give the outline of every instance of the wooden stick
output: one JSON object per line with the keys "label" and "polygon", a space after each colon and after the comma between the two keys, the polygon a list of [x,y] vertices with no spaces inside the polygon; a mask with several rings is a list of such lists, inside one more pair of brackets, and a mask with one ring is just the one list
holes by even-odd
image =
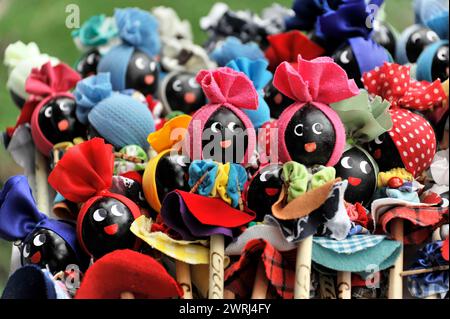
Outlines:
{"label": "wooden stick", "polygon": [[334,280],[329,276],[323,274],[319,274],[319,279],[320,295],[321,299],[336,299],[336,292]]}
{"label": "wooden stick", "polygon": [[120,295],[120,299],[135,299],[135,297],[133,293],[131,292],[129,292],[125,291],[127,292],[122,292]]}
{"label": "wooden stick", "polygon": [[268,288],[268,280],[265,273],[265,268],[263,262],[260,260],[257,266],[256,276],[255,277],[252,294],[251,298],[254,299],[266,299],[267,292]]}
{"label": "wooden stick", "polygon": [[444,271],[449,270],[449,265],[444,265],[442,266],[438,266],[430,268],[418,269],[410,270],[401,272],[400,275],[400,276],[405,277],[403,276],[408,276],[427,273],[438,271]]}
{"label": "wooden stick", "polygon": [[176,279],[179,284],[183,290],[184,294],[182,299],[193,299],[192,290],[190,267],[187,263],[177,260],[176,261]]}
{"label": "wooden stick", "polygon": [[225,289],[224,292],[224,299],[235,299],[235,294],[231,291],[227,289]]}
{"label": "wooden stick", "polygon": [[212,235],[210,239],[210,257],[209,280],[209,299],[224,299],[224,239],[223,235]]}
{"label": "wooden stick", "polygon": [[135,156],[130,155],[118,152],[115,152],[114,155],[116,159],[122,159],[131,162],[139,164],[139,163],[143,163],[145,162],[141,159]]}
{"label": "wooden stick", "polygon": [[351,272],[339,272],[338,271],[337,276],[338,299],[351,299]]}
{"label": "wooden stick", "polygon": [[48,177],[47,163],[46,159],[40,152],[36,150],[35,157],[35,169],[36,191],[36,200],[39,211],[43,212],[44,214],[49,215],[50,211],[50,207],[48,195],[48,185],[47,181]]}
{"label": "wooden stick", "polygon": [[300,242],[297,248],[296,267],[295,276],[294,299],[309,299],[310,295],[310,287],[311,265],[312,249],[313,237],[309,236]]}
{"label": "wooden stick", "polygon": [[400,219],[396,219],[392,221],[391,230],[392,235],[395,240],[400,241],[402,245],[399,256],[395,262],[394,267],[390,271],[389,276],[389,280],[388,299],[402,299],[403,295],[403,285],[401,273],[403,272],[403,242],[404,232],[403,221]]}

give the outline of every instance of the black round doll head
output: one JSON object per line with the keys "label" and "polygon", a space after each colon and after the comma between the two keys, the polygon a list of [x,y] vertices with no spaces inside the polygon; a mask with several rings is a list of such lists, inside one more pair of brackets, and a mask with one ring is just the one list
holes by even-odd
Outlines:
{"label": "black round doll head", "polygon": [[270,214],[272,205],[278,200],[282,185],[281,173],[282,165],[276,164],[271,164],[260,169],[249,182],[246,192],[246,202],[247,208],[255,212],[257,216],[255,221],[262,221],[265,215]]}
{"label": "black round doll head", "polygon": [[79,223],[81,223],[81,228],[79,231],[84,247],[96,259],[112,251],[119,249],[131,249],[135,246],[136,238],[130,230],[131,225],[135,219],[132,213],[128,207],[120,201],[111,197],[100,197],[89,207]]}
{"label": "black round doll head", "polygon": [[218,162],[225,163],[229,162],[234,163],[241,163],[244,157],[248,146],[248,136],[245,134],[246,128],[243,122],[231,109],[224,107],[220,107],[213,112],[206,122],[202,134],[202,155],[203,159],[211,159]]}
{"label": "black round doll head", "polygon": [[433,57],[431,68],[431,73],[433,82],[439,78],[442,82],[449,78],[449,48],[448,44],[444,44],[439,47]]}
{"label": "black round doll head", "polygon": [[127,66],[125,82],[125,87],[131,89],[131,88],[141,92],[142,94],[147,95],[153,95],[157,90],[159,78],[159,72],[158,68],[157,63],[154,59],[145,53],[139,50],[135,50],[132,55]]}
{"label": "black round doll head", "polygon": [[77,137],[84,137],[86,134],[86,127],[80,122],[79,122],[75,114],[76,104],[75,100],[69,97],[58,97],[51,100],[40,108],[38,115],[38,122],[40,129],[47,140],[54,144],[61,142],[70,141]]}
{"label": "black round doll head", "polygon": [[189,191],[190,187],[189,187],[187,175],[188,171],[188,167],[185,163],[189,160],[183,155],[171,155],[169,152],[168,154],[160,158],[157,164],[155,172],[155,180],[159,201],[162,203],[166,195],[171,191],[176,190]]}
{"label": "black round doll head", "polygon": [[16,105],[17,106],[21,109],[22,109],[26,101],[26,100],[13,91],[11,90],[9,90],[11,98]]}
{"label": "black round doll head", "polygon": [[38,228],[23,241],[21,251],[21,261],[22,265],[30,264],[34,264],[44,268],[48,267],[50,271],[54,274],[60,271],[64,271],[69,264],[78,264],[78,260],[76,254],[67,242],[59,235],[53,231],[48,229]]}
{"label": "black round doll head", "polygon": [[359,88],[364,86],[361,80],[362,75],[356,58],[351,46],[349,45],[345,45],[335,51],[332,56],[333,60],[346,71],[347,74],[350,79],[354,79]]}
{"label": "black round doll head", "polygon": [[382,21],[375,20],[373,26],[373,31],[371,37],[373,40],[382,46],[393,56],[395,56],[396,44],[396,38],[392,29],[388,24]]}
{"label": "black round doll head", "polygon": [[101,57],[100,52],[96,49],[91,49],[82,55],[82,56],[77,63],[76,67],[76,71],[84,78],[97,74],[97,67]]}
{"label": "black round doll head", "polygon": [[415,63],[425,48],[427,46],[439,40],[439,36],[432,30],[424,26],[414,25],[411,30],[412,32],[405,31],[408,35],[406,39],[406,43],[399,43],[399,45],[405,45],[404,49],[406,54],[407,61],[411,63]]}
{"label": "black round doll head", "polygon": [[327,116],[319,109],[310,104],[306,104],[295,112],[289,120],[284,133],[284,142],[292,160],[307,166],[311,166],[317,164],[326,164],[329,160],[335,147],[336,141],[336,134],[333,124]]}
{"label": "black round doll head", "polygon": [[397,148],[393,141],[388,132],[386,132],[376,138],[368,144],[368,150],[370,154],[375,160],[378,165],[380,171],[385,172],[391,169],[396,168],[403,168],[404,166],[401,158]]}
{"label": "black round doll head", "polygon": [[195,74],[187,72],[175,72],[168,75],[164,80],[164,84],[162,85],[161,98],[169,109],[168,111],[180,111],[186,114],[190,114],[194,112],[202,106],[206,104],[206,98],[199,84],[197,83]]}
{"label": "black round doll head", "polygon": [[274,86],[271,80],[267,85],[264,90],[264,99],[268,105],[270,110],[270,114],[271,118],[278,119],[281,113],[289,106],[295,102],[283,94]]}
{"label": "black round doll head", "polygon": [[353,204],[357,202],[365,205],[370,201],[376,189],[377,181],[378,169],[377,165],[371,156],[364,150],[358,147],[352,147],[343,153],[343,154],[337,165],[334,166],[336,170],[336,177],[340,177],[348,180],[348,186],[344,196],[345,200]]}

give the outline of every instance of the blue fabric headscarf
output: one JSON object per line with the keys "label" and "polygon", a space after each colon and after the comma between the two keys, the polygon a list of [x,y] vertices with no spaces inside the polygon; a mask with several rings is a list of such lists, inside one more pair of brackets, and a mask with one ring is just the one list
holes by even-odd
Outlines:
{"label": "blue fabric headscarf", "polygon": [[66,242],[73,250],[80,261],[84,258],[77,241],[75,227],[72,223],[51,219],[38,210],[26,177],[22,175],[10,177],[0,192],[0,238],[10,241],[25,240],[37,229],[47,229],[53,231],[66,241]]}
{"label": "blue fabric headscarf", "polygon": [[255,128],[259,128],[265,123],[270,121],[270,110],[268,105],[264,99],[264,87],[269,83],[272,78],[272,74],[267,70],[268,64],[267,60],[263,59],[259,59],[253,61],[247,58],[238,58],[229,62],[226,66],[234,70],[244,73],[253,83],[258,93],[258,108],[255,110],[251,110],[243,109],[243,110],[252,122]]}
{"label": "blue fabric headscarf", "polygon": [[432,75],[432,65],[433,59],[437,51],[440,47],[445,45],[449,45],[449,40],[442,40],[434,43],[425,48],[425,49],[420,55],[416,63],[417,64],[416,75],[416,79],[420,81],[424,81],[433,82]]}
{"label": "blue fabric headscarf", "polygon": [[[357,61],[361,75],[364,73],[372,70],[376,67],[380,67],[386,62],[392,62],[392,59],[386,49],[372,40],[373,39],[367,39],[360,37],[356,37],[348,40]],[[370,54],[367,53],[370,52]]]}
{"label": "blue fabric headscarf", "polygon": [[319,38],[323,39],[329,48],[330,49],[334,49],[350,38],[358,37],[369,38],[374,28],[367,22],[371,22],[372,17],[371,14],[377,14],[370,11],[370,5],[381,6],[384,0],[373,0],[366,4],[366,0],[346,0],[339,4],[335,10],[326,5],[324,8],[324,13],[317,18],[316,25],[316,33]]}
{"label": "blue fabric headscarf", "polygon": [[158,23],[155,17],[148,12],[135,8],[127,8],[125,9],[116,9],[114,15],[118,29],[119,35],[123,42],[123,44],[114,47],[105,55],[101,59],[98,66],[98,72],[110,72],[112,86],[115,91],[120,91],[125,89],[125,82],[127,68],[131,57],[135,49],[142,51],[151,57],[158,55],[161,49],[161,45],[158,30]]}
{"label": "blue fabric headscarf", "polygon": [[80,122],[85,124],[90,123],[99,133],[106,140],[117,148],[121,148],[126,146],[135,144],[140,146],[144,149],[148,148],[147,136],[155,130],[153,117],[147,106],[128,95],[113,92],[109,73],[99,73],[98,75],[88,77],[77,83],[74,93],[77,104],[76,115]]}
{"label": "blue fabric headscarf", "polygon": [[236,37],[227,37],[225,41],[210,54],[210,58],[216,62],[221,67],[225,66],[230,61],[239,57],[245,57],[251,60],[264,59],[265,57],[263,52],[255,42],[251,42],[244,44]]}

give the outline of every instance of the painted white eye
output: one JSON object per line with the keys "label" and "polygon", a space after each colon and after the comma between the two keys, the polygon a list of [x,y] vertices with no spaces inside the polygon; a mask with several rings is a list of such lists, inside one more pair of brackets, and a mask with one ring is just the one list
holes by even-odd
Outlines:
{"label": "painted white eye", "polygon": [[260,181],[263,182],[267,182],[267,181],[271,176],[272,172],[270,171],[263,171],[265,172],[261,173],[260,177]]}
{"label": "painted white eye", "polygon": [[22,256],[26,258],[29,257],[30,253],[30,245],[28,244],[27,243],[24,247],[23,252],[22,254],[24,255]]}
{"label": "painted white eye", "polygon": [[379,145],[383,143],[384,139],[383,135],[379,135],[381,136],[376,137],[374,141],[375,141],[375,143]]}
{"label": "painted white eye", "polygon": [[188,82],[189,84],[192,88],[196,88],[200,87],[200,86],[196,80],[195,78],[190,78]]}
{"label": "painted white eye", "polygon": [[93,65],[95,61],[95,54],[93,53],[91,54],[89,54],[86,59],[86,62],[91,65]]}
{"label": "painted white eye", "polygon": [[145,197],[141,191],[139,191],[138,196],[141,201],[145,201]]}
{"label": "painted white eye", "polygon": [[64,112],[66,112],[70,111],[70,105],[64,102],[61,102],[59,105],[60,110]]}
{"label": "painted white eye", "polygon": [[314,125],[313,123],[312,129],[314,133],[318,135],[322,134],[323,126],[321,123],[315,123]]}
{"label": "painted white eye", "polygon": [[427,39],[431,42],[435,42],[435,41],[439,40],[439,38],[437,34],[433,31],[428,31],[426,35]]}
{"label": "painted white eye", "polygon": [[44,112],[45,117],[50,118],[51,118],[52,114],[52,107],[47,107]]}
{"label": "painted white eye", "polygon": [[96,222],[100,222],[104,220],[105,219],[107,215],[107,211],[105,209],[101,208],[99,209],[97,209],[93,214],[93,218]]}
{"label": "painted white eye", "polygon": [[272,175],[278,178],[280,176],[282,169],[280,168],[275,168],[275,169],[271,171],[271,175]]}
{"label": "painted white eye", "polygon": [[441,207],[445,208],[449,206],[449,200],[446,198],[442,198],[442,202]]}
{"label": "painted white eye", "polygon": [[348,50],[344,50],[341,54],[340,57],[340,61],[344,64],[349,64],[350,62],[350,58],[349,60],[348,53],[349,53]]}
{"label": "painted white eye", "polygon": [[448,57],[449,49],[448,47],[443,47],[439,49],[436,55],[439,60],[442,61],[448,61]]}
{"label": "painted white eye", "polygon": [[111,209],[111,213],[115,216],[118,216],[119,217],[123,215],[124,213],[121,211],[119,209],[117,205],[113,205]]}
{"label": "painted white eye", "polygon": [[38,247],[42,246],[45,242],[46,241],[46,237],[45,234],[40,234],[35,237],[34,236],[33,242],[34,246]]}
{"label": "painted white eye", "polygon": [[222,126],[220,122],[214,122],[211,126],[211,131],[214,133],[219,133],[220,130],[221,132]]}
{"label": "painted white eye", "polygon": [[181,80],[175,80],[172,85],[173,90],[176,92],[181,92],[182,90],[182,84]]}
{"label": "painted white eye", "polygon": [[421,34],[418,32],[415,33],[411,35],[411,40],[413,43],[417,43],[421,38]]}
{"label": "painted white eye", "polygon": [[150,71],[153,72],[156,70],[156,62],[152,61],[149,63],[149,65]]}
{"label": "painted white eye", "polygon": [[140,57],[136,59],[135,64],[138,69],[143,70],[145,69],[145,62],[143,58],[141,57]]}
{"label": "painted white eye", "polygon": [[347,169],[352,169],[351,162],[352,164],[352,161],[350,157],[346,156],[347,157],[342,158],[341,163],[342,166]]}
{"label": "painted white eye", "polygon": [[170,161],[177,164],[178,165],[182,167],[186,167],[186,164],[185,159],[187,159],[183,156],[177,155],[173,156],[171,156]]}
{"label": "painted white eye", "polygon": [[237,126],[237,124],[233,122],[230,122],[227,127],[231,132],[234,132]]}
{"label": "painted white eye", "polygon": [[295,135],[299,136],[303,136],[303,124],[299,124],[295,126],[294,131]]}
{"label": "painted white eye", "polygon": [[128,179],[129,178],[124,178],[124,186],[129,189],[130,187],[131,189],[132,184],[132,180]]}
{"label": "painted white eye", "polygon": [[371,168],[368,162],[366,161],[362,161],[360,164],[360,168],[363,173],[365,174],[369,174],[371,170]]}

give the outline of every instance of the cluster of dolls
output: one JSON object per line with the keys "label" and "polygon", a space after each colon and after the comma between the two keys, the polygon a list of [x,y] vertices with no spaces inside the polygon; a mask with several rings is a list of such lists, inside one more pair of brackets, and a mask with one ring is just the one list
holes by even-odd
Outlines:
{"label": "cluster of dolls", "polygon": [[[335,1],[295,0],[292,10],[275,4],[258,15],[249,11],[233,11],[226,5],[218,2],[199,23],[209,37],[203,47],[194,43],[189,22],[180,19],[173,9],[161,6],[148,11],[135,8],[116,9],[112,16],[96,15],[71,34],[81,56],[73,68],[58,59],[41,52],[35,43],[16,42],[6,48],[4,61],[9,71],[7,86],[14,104],[22,110],[16,123],[3,133],[4,146],[26,174],[9,178],[0,192],[0,238],[13,242],[12,272],[2,298],[337,298],[448,298],[448,161],[448,2],[437,0],[414,0],[415,23],[399,34],[383,17],[382,0],[369,2],[381,9],[373,17],[365,0]],[[306,280],[299,288],[296,279],[306,270]]]}

